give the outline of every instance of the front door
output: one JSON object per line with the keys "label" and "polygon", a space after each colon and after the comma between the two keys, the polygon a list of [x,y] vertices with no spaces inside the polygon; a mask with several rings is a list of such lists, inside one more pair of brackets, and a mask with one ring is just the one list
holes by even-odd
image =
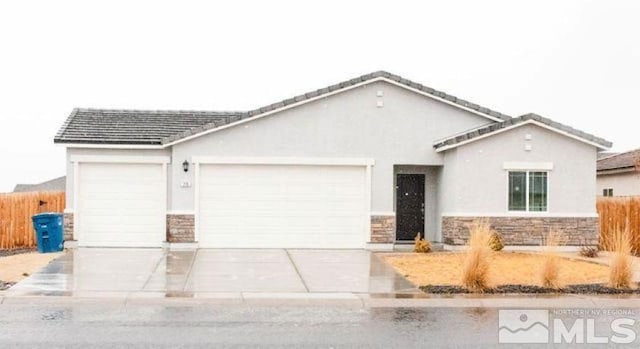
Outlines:
{"label": "front door", "polygon": [[425,174],[398,174],[396,180],[396,223],[397,227],[396,232],[396,240],[413,240],[418,233],[424,238],[425,186]]}

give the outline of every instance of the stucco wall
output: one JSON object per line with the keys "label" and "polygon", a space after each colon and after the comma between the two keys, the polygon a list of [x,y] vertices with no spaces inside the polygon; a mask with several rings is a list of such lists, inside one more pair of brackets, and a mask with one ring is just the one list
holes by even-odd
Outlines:
{"label": "stucco wall", "polygon": [[[424,165],[443,165],[442,155],[435,152],[432,145],[435,140],[492,122],[485,118],[384,82],[377,82],[269,116],[207,135],[173,146],[173,162],[171,168],[174,183],[170,189],[172,199],[168,208],[173,211],[192,211],[194,207],[193,171],[183,172],[181,163],[193,155],[210,156],[285,157],[289,156],[308,157],[354,157],[373,158],[375,162],[372,173],[372,211],[391,213],[394,209],[394,191],[393,166],[397,164]],[[191,187],[180,187],[181,182],[191,182]],[[377,107],[377,101],[383,101],[384,107]],[[377,91],[382,91],[383,97],[377,97]]]}
{"label": "stucco wall", "polygon": [[640,196],[640,173],[636,172],[627,172],[625,173],[603,175],[597,175],[597,189],[596,194],[601,197],[603,193],[603,189],[608,188],[613,188],[613,196]]}
{"label": "stucco wall", "polygon": [[[102,149],[80,148],[67,148],[66,155],[66,205],[67,210],[74,210],[74,177],[73,164],[71,161],[71,157],[75,155],[95,155],[124,156],[171,156],[171,149],[165,149],[158,150],[148,149],[139,149],[135,150],[125,149]],[[171,186],[171,179],[168,175],[168,185]],[[169,203],[171,201],[169,197],[168,199]]]}
{"label": "stucco wall", "polygon": [[[527,125],[461,146],[454,151],[448,151],[444,159],[443,184],[441,202],[443,214],[454,216],[465,214],[499,216],[507,214],[507,197],[508,185],[507,172],[503,167],[505,162],[553,163],[553,170],[549,172],[548,216],[595,215],[596,161],[597,149],[594,147],[535,125]],[[525,150],[525,144],[530,144],[532,148],[529,152]],[[531,135],[531,140],[525,140],[525,135]]]}

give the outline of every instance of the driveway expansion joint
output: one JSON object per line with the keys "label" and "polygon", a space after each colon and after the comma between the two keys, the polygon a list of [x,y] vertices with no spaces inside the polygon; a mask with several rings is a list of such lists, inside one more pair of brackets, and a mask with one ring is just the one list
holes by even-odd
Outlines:
{"label": "driveway expansion joint", "polygon": [[293,260],[290,254],[288,249],[284,249],[285,252],[294,269],[306,291],[308,293],[310,292],[309,288],[306,283],[299,270],[296,264]]}
{"label": "driveway expansion joint", "polygon": [[185,279],[184,284],[182,288],[182,291],[185,292],[191,278],[193,266],[194,265],[198,255],[198,253],[200,249],[196,249],[193,254],[192,257],[190,265],[189,263],[189,268],[187,272],[187,275]]}
{"label": "driveway expansion joint", "polygon": [[163,255],[159,258],[152,271],[149,275],[142,287],[143,291],[145,289],[160,265],[162,261],[166,261],[166,259],[168,255],[168,251],[164,251]]}

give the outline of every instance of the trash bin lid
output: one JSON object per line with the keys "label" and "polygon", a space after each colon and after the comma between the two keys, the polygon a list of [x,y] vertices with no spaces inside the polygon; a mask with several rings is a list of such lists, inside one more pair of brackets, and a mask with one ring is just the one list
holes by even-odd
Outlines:
{"label": "trash bin lid", "polygon": [[50,212],[46,212],[48,213],[43,213],[37,214],[32,216],[32,219],[51,218],[63,217],[62,216],[64,215],[62,213]]}

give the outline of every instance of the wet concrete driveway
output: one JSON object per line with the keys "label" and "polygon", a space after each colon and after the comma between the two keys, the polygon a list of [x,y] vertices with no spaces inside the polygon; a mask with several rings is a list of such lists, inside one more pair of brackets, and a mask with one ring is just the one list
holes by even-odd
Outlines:
{"label": "wet concrete driveway", "polygon": [[28,296],[35,295],[103,297],[125,297],[129,296],[152,297],[231,297],[245,293],[271,294],[280,293],[353,293],[384,294],[418,292],[414,286],[371,252],[362,250],[228,249],[204,249],[181,251],[169,251],[157,249],[111,249],[81,248],[70,251],[10,289],[5,296]]}

